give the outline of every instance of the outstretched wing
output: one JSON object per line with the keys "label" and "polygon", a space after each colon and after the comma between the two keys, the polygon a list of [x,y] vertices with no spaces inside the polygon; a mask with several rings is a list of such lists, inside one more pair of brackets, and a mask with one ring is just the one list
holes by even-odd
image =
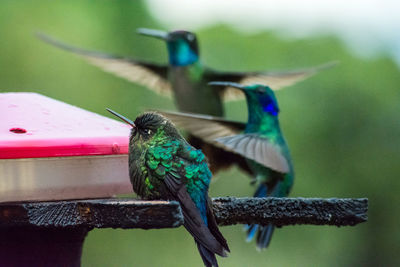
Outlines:
{"label": "outstretched wing", "polygon": [[168,66],[142,61],[135,60],[130,58],[94,51],[87,50],[72,46],[64,43],[49,36],[42,33],[36,33],[38,38],[47,43],[67,51],[77,54],[93,65],[98,67],[107,72],[112,73],[117,76],[125,79],[131,82],[142,85],[152,90],[161,95],[170,96],[172,91],[170,82],[168,81],[167,76]]}
{"label": "outstretched wing", "polygon": [[192,135],[197,137],[201,139],[206,142],[211,143],[218,146],[219,144],[214,139],[221,137],[234,135],[242,132],[245,128],[246,124],[244,123],[228,120],[223,118],[206,115],[202,115],[198,114],[177,112],[163,111],[157,111],[170,119],[175,125],[184,129]]}
{"label": "outstretched wing", "polygon": [[290,171],[290,167],[289,163],[286,158],[282,153],[280,147],[272,143],[267,139],[259,136],[255,134],[241,134],[237,135],[219,138],[215,140],[222,145],[228,150],[241,155],[245,157],[253,160],[260,164],[278,172],[284,173],[288,173]]}
{"label": "outstretched wing", "polygon": [[190,135],[188,138],[188,142],[195,147],[202,150],[209,160],[210,168],[214,176],[220,169],[227,169],[235,164],[246,173],[252,174],[244,157],[226,150],[222,145],[215,141],[216,138],[234,135],[242,132],[245,128],[245,123],[227,120],[222,118],[212,116],[177,112],[157,111],[159,112],[167,117],[177,126],[187,131]]}
{"label": "outstretched wing", "polygon": [[202,150],[205,155],[207,156],[211,171],[214,174],[221,170],[230,168],[234,164],[235,164],[246,173],[252,175],[252,172],[247,164],[246,159],[240,155],[227,151],[222,145],[215,141],[216,138],[238,134],[242,132],[246,126],[246,124],[241,122],[232,121],[217,117],[188,113],[164,111],[157,111],[159,112],[167,117],[177,126],[187,131],[190,135],[188,138],[188,142],[195,147]]}
{"label": "outstretched wing", "polygon": [[[321,65],[303,69],[283,71],[250,72],[219,72],[214,70],[208,69],[206,73],[207,80],[212,81],[227,81],[236,82],[245,85],[258,84],[267,85],[274,90],[278,90],[306,79],[323,70],[328,69],[338,64],[338,61],[333,61]],[[225,100],[235,100],[243,97],[243,93],[235,88],[229,87],[222,89],[222,95]]]}

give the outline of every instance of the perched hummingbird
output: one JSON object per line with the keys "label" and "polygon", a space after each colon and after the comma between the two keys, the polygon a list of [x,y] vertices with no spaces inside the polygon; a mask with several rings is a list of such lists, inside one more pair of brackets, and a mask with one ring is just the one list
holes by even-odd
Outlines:
{"label": "perched hummingbird", "polygon": [[169,60],[169,64],[157,64],[115,55],[78,48],[61,42],[42,33],[36,34],[41,40],[58,47],[80,55],[90,63],[106,71],[135,83],[141,84],[158,93],[166,95],[173,95],[176,104],[179,111],[206,114],[217,116],[223,116],[222,98],[231,99],[243,96],[229,86],[222,87],[219,91],[211,88],[206,84],[213,80],[239,82],[246,85],[255,83],[268,84],[275,90],[288,86],[305,79],[324,69],[334,66],[335,61],[318,66],[300,70],[282,71],[241,72],[227,72],[214,70],[205,66],[201,63],[197,39],[194,33],[182,30],[167,32],[149,29],[138,29],[138,33],[160,39],[166,42]]}
{"label": "perched hummingbird", "polygon": [[[254,182],[258,185],[253,197],[286,197],[290,192],[294,179],[294,173],[291,159],[288,147],[281,131],[278,118],[279,109],[277,101],[273,92],[268,86],[256,85],[244,86],[236,83],[218,82],[212,82],[208,85],[227,86],[239,89],[244,92],[247,101],[248,111],[248,120],[246,124],[238,122],[229,121],[222,118],[193,114],[174,113],[164,112],[175,124],[184,128],[190,133],[206,142],[226,151],[225,153],[233,152],[246,159],[247,166],[254,177]],[[261,249],[266,248],[269,244],[274,229],[274,225],[270,224],[266,226],[252,225],[246,226],[249,242],[257,233],[257,247]]]}
{"label": "perched hummingbird", "polygon": [[208,196],[208,188],[212,175],[208,167],[207,160],[201,150],[197,150],[188,144],[175,127],[169,120],[160,114],[149,112],[138,116],[134,122],[111,110],[107,110],[132,126],[129,142],[129,172],[134,191],[141,197],[145,199],[156,199],[175,200],[180,203],[184,219],[184,226],[194,238],[205,266],[209,267],[218,266],[215,254],[225,257],[230,250],[226,241],[219,230],[212,211],[210,198]]}

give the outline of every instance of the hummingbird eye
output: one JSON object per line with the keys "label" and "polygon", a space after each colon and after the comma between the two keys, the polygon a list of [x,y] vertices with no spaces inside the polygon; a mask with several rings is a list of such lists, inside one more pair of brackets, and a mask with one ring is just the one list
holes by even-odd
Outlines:
{"label": "hummingbird eye", "polygon": [[149,129],[144,129],[144,133],[147,135],[151,135],[152,133],[153,132]]}
{"label": "hummingbird eye", "polygon": [[258,87],[257,90],[258,93],[262,94],[266,93],[266,90],[264,88],[260,87]]}
{"label": "hummingbird eye", "polygon": [[189,41],[193,41],[194,39],[194,35],[193,34],[189,34],[188,33],[187,38]]}

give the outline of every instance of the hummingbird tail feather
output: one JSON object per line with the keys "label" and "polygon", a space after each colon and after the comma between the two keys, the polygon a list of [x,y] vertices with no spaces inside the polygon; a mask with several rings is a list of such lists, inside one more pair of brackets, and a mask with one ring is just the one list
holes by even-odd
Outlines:
{"label": "hummingbird tail feather", "polygon": [[251,224],[253,225],[245,225],[244,230],[247,231],[247,235],[246,242],[250,242],[254,237],[257,232],[259,225],[255,224]]}
{"label": "hummingbird tail feather", "polygon": [[260,184],[255,193],[254,192],[254,197],[260,197],[258,198],[265,197],[267,196],[268,189],[266,185],[264,184]]}
{"label": "hummingbird tail feather", "polygon": [[218,266],[215,254],[226,257],[229,249],[225,239],[219,231],[214,217],[210,208],[211,202],[208,197],[205,204],[206,210],[206,214],[208,223],[204,221],[200,212],[187,190],[186,186],[180,186],[180,182],[176,177],[169,173],[164,176],[164,182],[166,186],[171,193],[171,199],[175,199],[179,201],[182,211],[184,219],[184,226],[194,238],[198,247],[199,252],[204,262],[205,266],[213,267]]}
{"label": "hummingbird tail feather", "polygon": [[212,200],[208,197],[206,202],[207,210],[207,215],[208,227],[211,233],[223,248],[223,254],[220,256],[226,257],[228,252],[230,252],[230,250],[226,240],[220,231],[214,215],[212,211]]}
{"label": "hummingbird tail feather", "polygon": [[218,267],[218,263],[216,259],[215,254],[202,245],[198,242],[196,242],[197,246],[205,267]]}
{"label": "hummingbird tail feather", "polygon": [[266,248],[269,246],[273,232],[274,232],[275,226],[272,224],[268,224],[270,225],[260,227],[260,229],[258,232],[256,244],[257,245],[257,249],[261,250]]}
{"label": "hummingbird tail feather", "polygon": [[[262,226],[255,224],[251,224],[253,225],[246,225],[245,229],[247,230],[247,237],[246,241],[249,242],[257,235],[257,237],[256,244],[258,249],[261,250],[267,248],[270,243],[272,235],[274,231],[275,226],[272,224],[270,224],[266,226]],[[266,197],[268,194],[268,189],[266,185],[264,184],[260,184],[256,191],[254,195],[254,197]]]}
{"label": "hummingbird tail feather", "polygon": [[[245,229],[247,232],[247,236],[246,241],[249,242],[253,239],[255,235],[258,231],[256,231],[260,228],[257,224],[253,224],[251,225],[245,225]],[[256,191],[254,195],[254,197],[266,197],[267,195],[267,186],[264,184],[260,184]],[[261,228],[265,228],[263,227],[262,227]]]}

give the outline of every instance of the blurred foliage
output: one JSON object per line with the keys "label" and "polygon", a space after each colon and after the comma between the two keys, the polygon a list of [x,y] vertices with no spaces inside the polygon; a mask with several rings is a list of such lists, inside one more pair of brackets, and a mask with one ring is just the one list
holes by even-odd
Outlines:
{"label": "blurred foliage", "polygon": [[[351,54],[336,38],[325,36],[296,40],[284,39],[274,32],[266,32],[254,35],[244,35],[224,26],[214,26],[197,32],[204,62],[216,68],[231,70],[281,69],[309,66],[331,60],[340,60],[340,65],[313,78],[277,93],[281,109],[282,128],[290,145],[297,175],[292,196],[315,197],[368,197],[370,201],[369,222],[358,226],[341,228],[309,226],[285,227],[276,231],[269,249],[261,253],[257,252],[254,245],[245,243],[241,226],[223,227],[222,231],[228,239],[232,252],[228,258],[219,260],[221,266],[398,266],[400,235],[398,228],[400,210],[398,190],[400,186],[400,132],[399,115],[400,71],[393,61],[383,55],[369,59],[361,59]],[[0,6],[0,91],[33,91],[108,116],[104,107],[110,107],[133,118],[146,108],[174,109],[173,103],[143,88],[98,70],[77,57],[42,43],[32,36],[35,31],[40,30],[75,45],[162,62],[166,62],[166,49],[161,42],[135,35],[134,30],[139,27],[163,28],[148,13],[143,3],[136,1],[76,1],[22,1],[2,0]],[[182,227],[178,229],[158,230],[94,230],[89,233],[83,251],[83,266],[201,266],[201,260],[191,236]],[[249,185],[249,179],[235,169],[217,176],[210,189],[211,196],[249,196],[253,190]],[[245,103],[241,101],[227,104],[229,118],[245,120]]]}

